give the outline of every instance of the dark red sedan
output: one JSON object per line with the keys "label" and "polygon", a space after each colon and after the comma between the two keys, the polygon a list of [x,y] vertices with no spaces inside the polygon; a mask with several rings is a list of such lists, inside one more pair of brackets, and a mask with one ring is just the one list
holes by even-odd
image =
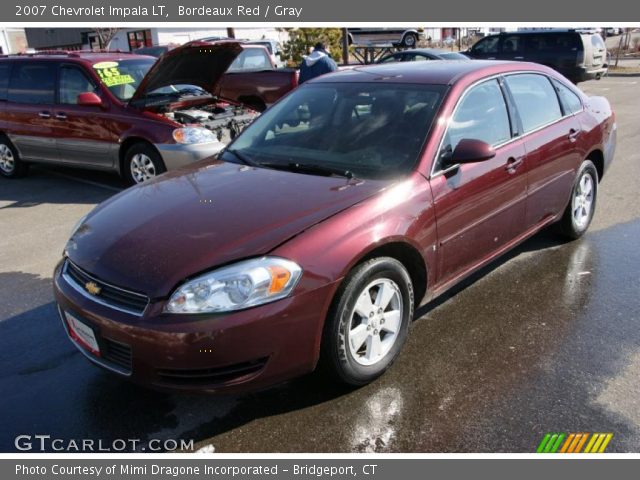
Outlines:
{"label": "dark red sedan", "polygon": [[292,92],[259,117],[214,160],[179,169],[119,194],[98,206],[75,229],[55,273],[55,293],[63,323],[74,344],[94,363],[140,383],[160,387],[214,391],[267,386],[323,367],[342,382],[360,386],[381,375],[401,352],[417,305],[423,304],[546,226],[555,224],[563,235],[578,239],[588,228],[596,205],[598,185],[613,158],[616,138],[616,120],[606,99],[586,96],[552,69],[528,63],[448,61],[382,65],[345,71],[319,78]]}

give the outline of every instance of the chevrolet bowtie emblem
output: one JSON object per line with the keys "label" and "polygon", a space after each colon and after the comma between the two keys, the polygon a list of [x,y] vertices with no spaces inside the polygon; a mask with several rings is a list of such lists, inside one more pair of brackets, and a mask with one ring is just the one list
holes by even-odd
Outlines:
{"label": "chevrolet bowtie emblem", "polygon": [[88,292],[93,295],[98,295],[101,291],[101,287],[99,287],[95,282],[89,281],[91,282],[87,282],[84,286],[87,291]]}

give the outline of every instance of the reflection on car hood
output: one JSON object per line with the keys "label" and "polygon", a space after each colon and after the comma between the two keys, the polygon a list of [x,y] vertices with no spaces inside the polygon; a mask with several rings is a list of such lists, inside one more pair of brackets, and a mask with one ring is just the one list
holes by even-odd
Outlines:
{"label": "reflection on car hood", "polygon": [[194,41],[169,51],[159,58],[144,77],[131,99],[132,102],[143,99],[148,93],[166,86],[185,84],[199,86],[214,96],[219,80],[242,50],[242,46],[237,41],[220,41],[214,42]]}
{"label": "reflection on car hood", "polygon": [[174,287],[187,278],[220,265],[244,258],[265,254],[302,231],[371,196],[391,184],[389,180],[348,180],[344,178],[306,175],[214,161],[201,163],[193,167],[168,173],[151,182],[131,188],[113,197],[96,208],[69,241],[66,252],[77,265],[105,281],[121,287],[143,292],[153,298],[168,296]]}

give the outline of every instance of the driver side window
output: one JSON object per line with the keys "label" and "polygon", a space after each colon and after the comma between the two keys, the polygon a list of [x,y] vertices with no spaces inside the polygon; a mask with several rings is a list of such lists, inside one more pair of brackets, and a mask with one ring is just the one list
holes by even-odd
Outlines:
{"label": "driver side window", "polygon": [[467,92],[458,105],[453,116],[450,121],[442,143],[440,157],[451,153],[462,139],[473,139],[480,140],[492,146],[501,144],[511,138],[511,129],[508,111],[502,91],[497,80],[493,79],[477,85]]}

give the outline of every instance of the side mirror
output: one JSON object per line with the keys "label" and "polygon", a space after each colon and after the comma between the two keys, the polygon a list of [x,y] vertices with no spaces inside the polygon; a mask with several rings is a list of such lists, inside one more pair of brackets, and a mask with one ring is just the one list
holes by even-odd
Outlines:
{"label": "side mirror", "polygon": [[488,160],[495,157],[496,153],[492,146],[482,141],[474,139],[462,139],[451,153],[446,153],[442,160],[448,165],[454,165],[459,164],[474,163]]}
{"label": "side mirror", "polygon": [[103,103],[102,99],[94,92],[83,92],[78,95],[77,100],[77,105],[88,106],[95,106],[102,107]]}

